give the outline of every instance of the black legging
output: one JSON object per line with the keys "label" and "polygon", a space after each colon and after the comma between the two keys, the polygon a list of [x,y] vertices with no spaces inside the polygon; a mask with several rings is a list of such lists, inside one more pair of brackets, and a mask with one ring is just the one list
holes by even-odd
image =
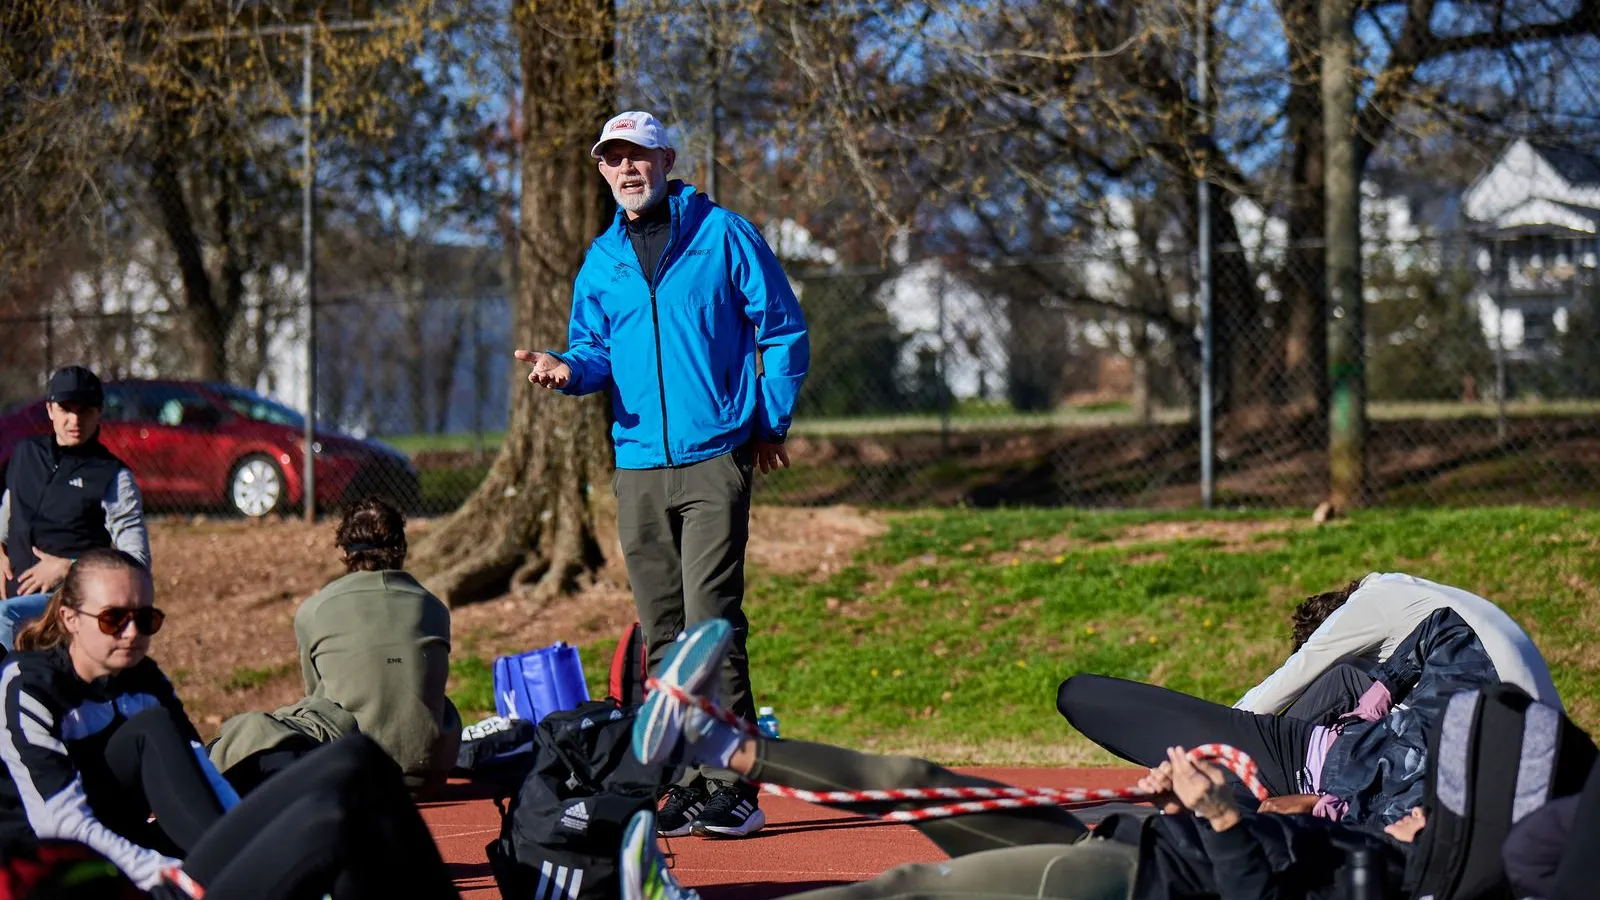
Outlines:
{"label": "black legging", "polygon": [[[85,772],[85,788],[96,814],[109,827],[138,843],[184,859],[184,870],[202,885],[213,900],[316,900],[330,893],[342,900],[403,897],[429,899],[458,897],[433,840],[406,791],[400,767],[370,738],[356,734],[319,748],[262,785],[225,815],[189,743],[187,726],[166,709],[142,711],[122,726],[106,745],[107,772]],[[155,825],[145,824],[151,810],[155,813]]]}
{"label": "black legging", "polygon": [[1281,715],[1302,720],[1317,725],[1330,726],[1355,710],[1362,696],[1373,685],[1373,679],[1367,670],[1351,663],[1340,663],[1323,672]]}
{"label": "black legging", "polygon": [[341,900],[458,898],[439,851],[407,792],[399,766],[371,739],[359,733],[321,747],[259,787],[208,831],[185,859],[184,870],[204,886],[210,900],[314,900],[330,893]]}
{"label": "black legging", "polygon": [[1156,686],[1098,675],[1076,675],[1063,682],[1058,691],[1057,707],[1073,727],[1100,746],[1123,759],[1151,768],[1166,760],[1166,748],[1177,744],[1191,749],[1207,743],[1226,743],[1250,755],[1256,761],[1261,779],[1273,796],[1311,792],[1305,763],[1313,724],[1295,718],[1249,713]]}
{"label": "black legging", "polygon": [[[106,826],[134,842],[172,856],[181,856],[224,816],[222,806],[199,763],[189,739],[190,727],[165,707],[154,707],[134,715],[111,736],[104,750],[105,768],[84,767],[81,773],[92,810]],[[155,823],[148,821],[153,811]]]}

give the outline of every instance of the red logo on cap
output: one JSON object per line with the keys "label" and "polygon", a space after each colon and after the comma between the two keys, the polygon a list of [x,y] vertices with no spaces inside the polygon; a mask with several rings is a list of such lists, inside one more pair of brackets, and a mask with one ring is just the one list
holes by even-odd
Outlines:
{"label": "red logo on cap", "polygon": [[631,119],[622,119],[613,124],[611,131],[631,130],[636,127],[635,121]]}

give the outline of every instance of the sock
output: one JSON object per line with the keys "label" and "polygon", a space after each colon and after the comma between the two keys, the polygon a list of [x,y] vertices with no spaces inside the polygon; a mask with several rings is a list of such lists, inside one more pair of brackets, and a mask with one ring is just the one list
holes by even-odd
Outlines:
{"label": "sock", "polygon": [[705,720],[708,724],[702,734],[693,742],[686,745],[686,762],[691,765],[726,769],[733,756],[741,745],[745,736],[742,731],[706,715]]}

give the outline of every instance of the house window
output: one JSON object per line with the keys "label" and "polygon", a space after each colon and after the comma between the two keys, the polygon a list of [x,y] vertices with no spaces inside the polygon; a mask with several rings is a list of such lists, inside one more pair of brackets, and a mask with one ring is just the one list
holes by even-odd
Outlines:
{"label": "house window", "polygon": [[1550,311],[1528,309],[1523,311],[1523,346],[1528,350],[1537,352],[1546,348],[1555,336],[1555,328],[1554,317]]}

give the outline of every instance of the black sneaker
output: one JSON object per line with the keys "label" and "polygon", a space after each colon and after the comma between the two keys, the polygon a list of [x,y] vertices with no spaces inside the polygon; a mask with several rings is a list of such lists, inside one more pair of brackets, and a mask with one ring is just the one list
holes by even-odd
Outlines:
{"label": "black sneaker", "polygon": [[657,834],[664,837],[682,837],[691,833],[694,820],[707,805],[707,793],[699,787],[687,787],[674,785],[668,788],[663,801],[656,815]]}
{"label": "black sneaker", "polygon": [[736,783],[718,787],[693,823],[693,832],[699,836],[718,837],[743,837],[760,830],[766,823],[764,812],[757,806],[757,790],[752,784]]}

